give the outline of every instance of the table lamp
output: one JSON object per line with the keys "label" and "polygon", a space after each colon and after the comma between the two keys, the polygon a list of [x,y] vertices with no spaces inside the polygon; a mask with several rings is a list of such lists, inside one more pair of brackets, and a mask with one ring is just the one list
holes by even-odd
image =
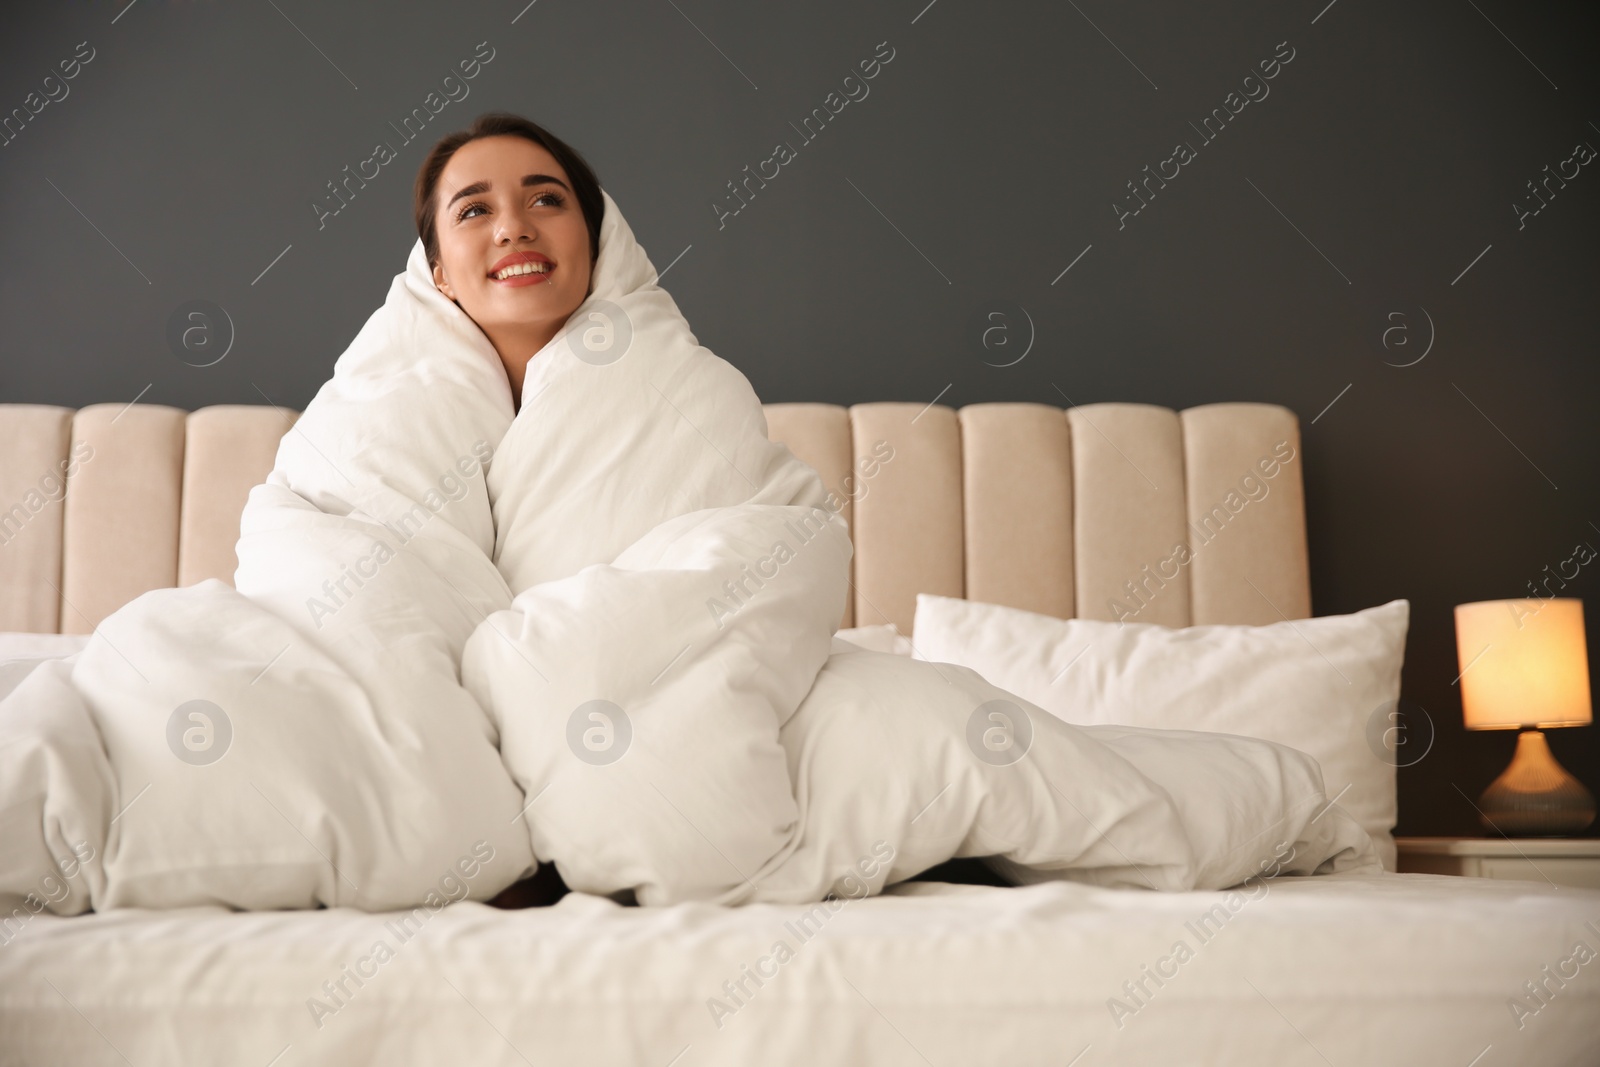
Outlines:
{"label": "table lamp", "polygon": [[1464,719],[1468,730],[1519,729],[1517,745],[1511,764],[1482,793],[1479,812],[1486,828],[1509,835],[1556,836],[1578,833],[1592,822],[1597,811],[1593,795],[1554,759],[1543,729],[1591,724],[1592,716],[1582,604],[1577,598],[1488,601],[1457,605],[1455,615]]}

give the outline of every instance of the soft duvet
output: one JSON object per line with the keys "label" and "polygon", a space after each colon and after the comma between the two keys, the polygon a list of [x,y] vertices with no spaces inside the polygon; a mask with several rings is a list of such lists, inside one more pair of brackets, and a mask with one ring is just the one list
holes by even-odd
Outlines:
{"label": "soft duvet", "polygon": [[741,372],[699,345],[609,196],[590,298],[529,366],[519,410],[489,340],[432,282],[420,246],[293,429],[243,512],[235,588],[216,580],[144,594],[104,620],[82,652],[10,676],[0,706],[0,903],[68,914],[119,907],[408,908],[444,897],[485,899],[551,861],[573,889],[651,904],[809,901],[875,892],[951,857],[981,856],[1019,883],[1055,879],[1166,890],[1224,888],[1256,875],[1375,868],[1368,835],[1325,796],[1316,762],[1285,746],[1225,735],[1069,725],[963,668],[861,650],[832,638],[848,592],[849,532],[819,474],[768,438],[759,401]]}

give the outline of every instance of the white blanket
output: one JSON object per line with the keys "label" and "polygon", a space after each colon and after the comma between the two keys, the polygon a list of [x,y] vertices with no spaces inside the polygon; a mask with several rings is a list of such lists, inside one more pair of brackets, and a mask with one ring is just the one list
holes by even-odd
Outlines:
{"label": "white blanket", "polygon": [[640,903],[802,901],[873,892],[953,856],[983,856],[1019,882],[1057,878],[1167,890],[1229,887],[1268,870],[1304,873],[1374,867],[1372,842],[1324,793],[1317,764],[1287,747],[1231,736],[1070,726],[962,668],[858,650],[831,639],[847,593],[850,539],[817,473],[769,439],[758,399],[741,373],[699,345],[609,196],[591,297],[529,367],[519,412],[488,339],[432,285],[420,246],[281,447],[269,480],[253,490],[243,516],[236,580],[144,594],[103,621],[82,653],[32,668],[0,703],[0,904],[60,912],[218,903],[248,909],[348,905],[375,911],[463,897],[485,899],[547,861],[577,890],[635,895]]}

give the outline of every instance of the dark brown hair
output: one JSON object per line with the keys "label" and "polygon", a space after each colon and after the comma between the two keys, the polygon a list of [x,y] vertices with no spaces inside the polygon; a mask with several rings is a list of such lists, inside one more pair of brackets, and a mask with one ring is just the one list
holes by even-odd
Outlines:
{"label": "dark brown hair", "polygon": [[591,263],[598,259],[600,226],[604,211],[604,202],[599,181],[593,170],[578,152],[542,127],[520,116],[504,112],[492,112],[479,115],[468,129],[447,135],[432,148],[419,170],[414,187],[414,208],[416,224],[430,267],[438,263],[440,253],[434,201],[440,175],[455,152],[470,141],[495,136],[520,136],[546,149],[562,167],[572,184],[574,195],[583,214],[590,240]]}

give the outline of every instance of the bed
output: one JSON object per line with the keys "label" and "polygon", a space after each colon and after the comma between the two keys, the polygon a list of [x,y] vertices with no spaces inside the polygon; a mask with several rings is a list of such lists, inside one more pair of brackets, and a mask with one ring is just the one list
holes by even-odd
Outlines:
{"label": "bed", "polygon": [[[1595,1064],[1600,1061],[1600,894],[1545,884],[1382,873],[1271,879],[1249,895],[1108,890],[1058,881],[1019,889],[919,879],[875,897],[808,906],[636,908],[577,892],[548,907],[506,911],[471,902],[404,916],[336,909],[244,913],[208,908],[14,919],[0,948],[0,1063],[620,1063],[682,1067],[716,1063],[1096,1064],[1197,1063]],[[959,597],[1056,616],[1108,620],[1145,564],[1163,557],[1274,441],[1300,442],[1294,414],[1271,404],[1213,404],[1177,412],[1149,405],[875,404],[767,404],[769,430],[840,492],[855,551],[842,628],[891,623],[914,642],[917,593]],[[80,409],[0,405],[0,629],[12,643],[0,658],[65,654],[106,615],[146,590],[232,577],[240,509],[295,415],[266,405],[179,409],[120,403]],[[1176,627],[1221,623],[1259,625],[1312,616],[1299,463],[1143,609],[1141,620]],[[866,476],[858,462],[879,438],[895,440],[895,458]]]}

